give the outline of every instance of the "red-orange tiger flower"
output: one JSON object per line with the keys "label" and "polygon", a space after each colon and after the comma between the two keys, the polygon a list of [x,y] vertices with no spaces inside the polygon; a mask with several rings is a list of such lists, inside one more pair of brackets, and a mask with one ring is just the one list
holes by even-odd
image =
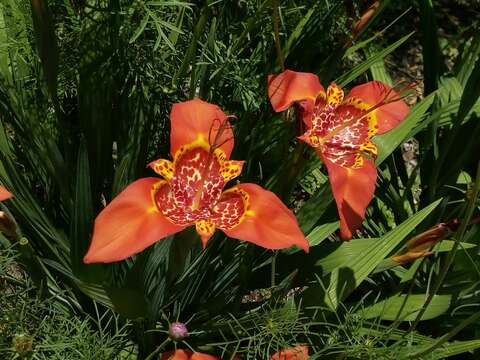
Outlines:
{"label": "red-orange tiger flower", "polygon": [[366,208],[373,197],[377,174],[374,162],[377,153],[377,149],[371,138],[389,131],[403,121],[409,111],[408,106],[393,89],[379,81],[373,81],[354,87],[345,98],[343,90],[332,82],[325,92],[316,74],[304,73],[287,70],[277,76],[270,75],[268,81],[268,91],[271,104],[276,112],[284,111],[296,102],[300,106],[302,119],[308,130],[298,138],[313,147],[326,166],[340,218],[340,234],[343,239],[350,239],[354,231],[358,229],[364,218]]}
{"label": "red-orange tiger flower", "polygon": [[191,225],[195,226],[204,246],[217,228],[230,237],[250,242],[269,249],[285,248],[295,245],[307,251],[309,246],[292,213],[275,194],[251,183],[239,184],[225,191],[222,190],[227,182],[240,175],[244,161],[229,160],[234,144],[233,133],[226,115],[215,105],[196,99],[173,105],[171,116],[171,154],[173,161],[161,159],[152,162],[148,165],[163,178],[145,178],[137,180],[120,193],[98,216],[95,222],[91,246],[84,258],[84,263],[118,261],[137,253],[164,237],[178,232]]}
{"label": "red-orange tiger flower", "polygon": [[[159,360],[222,360],[219,357],[207,354],[196,352],[189,350],[178,349],[178,350],[173,351],[162,354]],[[293,348],[282,350],[274,354],[270,358],[270,360],[308,360],[308,347],[304,345],[300,345]],[[241,359],[237,356],[233,358],[236,360],[240,360]]]}

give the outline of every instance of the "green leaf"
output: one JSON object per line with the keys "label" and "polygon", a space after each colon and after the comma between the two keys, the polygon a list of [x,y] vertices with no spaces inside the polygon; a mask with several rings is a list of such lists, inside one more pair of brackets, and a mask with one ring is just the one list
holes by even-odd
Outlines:
{"label": "green leaf", "polygon": [[426,96],[437,89],[437,83],[441,72],[442,54],[440,50],[438,33],[435,18],[435,11],[433,7],[433,0],[419,0],[420,16],[421,21],[420,24],[422,32],[421,35],[423,60],[424,62],[424,80],[425,86],[424,93]]}
{"label": "green leaf", "polygon": [[477,32],[469,45],[467,45],[461,57],[456,65],[458,68],[457,77],[460,82],[464,87],[475,65],[475,62],[480,53],[480,32]]}
{"label": "green leaf", "polygon": [[[339,302],[358,286],[376,267],[381,261],[391,254],[395,247],[403,241],[408,234],[430,214],[442,200],[440,199],[421,210],[411,217],[380,238],[372,241],[370,246],[362,248],[361,252],[357,252],[354,259],[337,256],[337,262],[330,276],[329,283],[324,299],[327,305],[334,309],[338,306]],[[335,251],[346,252],[342,249],[349,243],[344,243]]]}
{"label": "green leaf", "polygon": [[57,99],[57,90],[58,60],[58,49],[54,26],[48,5],[46,0],[31,0],[32,15],[37,45],[42,63],[50,94],[56,104]]}
{"label": "green leaf", "polygon": [[149,21],[150,16],[149,16],[148,12],[143,18],[140,24],[132,36],[129,41],[129,43],[134,43],[138,38],[144,31]]}
{"label": "green leaf", "polygon": [[79,149],[76,174],[77,174],[75,189],[75,198],[71,213],[70,239],[71,241],[71,256],[72,270],[73,274],[78,275],[80,271],[84,266],[82,259],[89,245],[94,216],[93,213],[92,196],[90,184],[90,173],[87,149],[84,141],[82,140]]}
{"label": "green leaf", "polygon": [[461,99],[457,116],[457,120],[460,124],[462,122],[480,97],[480,56],[476,61],[473,69],[466,83]]}
{"label": "green leaf", "polygon": [[434,99],[435,94],[431,94],[425,98],[412,109],[406,119],[394,129],[383,135],[374,137],[374,141],[378,148],[378,157],[376,161],[377,166],[383,162],[399,145],[407,139],[410,133],[420,121],[432,104]]}
{"label": "green leaf", "polygon": [[[480,340],[470,340],[466,341],[455,341],[443,344],[441,348],[438,348],[430,352],[428,356],[428,360],[437,360],[449,358],[449,357],[471,351],[480,348]],[[430,339],[432,340],[424,343],[425,344],[410,346],[408,348],[408,352],[401,355],[400,359],[412,359],[412,355],[419,353],[429,348],[435,339]]]}
{"label": "green leaf", "polygon": [[[395,321],[395,320],[406,321],[413,321],[422,307],[427,297],[427,294],[418,294],[410,295],[400,294],[378,302],[370,306],[363,308],[356,313],[366,319],[377,318],[384,320]],[[428,320],[439,316],[447,311],[450,306],[452,295],[435,295],[424,314],[422,316],[421,320]]]}
{"label": "green leaf", "polygon": [[[316,227],[308,234],[307,239],[311,247],[318,245],[330,236],[334,232],[338,229],[339,225],[338,221],[335,222],[327,223],[320,225]],[[301,249],[294,247],[283,250],[281,251],[286,254],[292,254],[301,251]]]}
{"label": "green leaf", "polygon": [[313,228],[320,218],[325,212],[333,199],[329,182],[325,182],[320,188],[313,196],[308,199],[302,208],[298,212],[296,216],[301,228],[304,233],[307,233]]}
{"label": "green leaf", "polygon": [[358,258],[359,254],[365,254],[368,249],[379,242],[379,238],[367,238],[365,239],[355,239],[340,243],[327,244],[324,251],[329,255],[327,255],[317,261],[315,265],[322,267],[322,274],[326,275],[339,268],[353,262],[354,260]]}
{"label": "green leaf", "polygon": [[339,86],[344,87],[360,75],[365,72],[373,65],[379,61],[383,59],[410,38],[414,34],[412,33],[408,34],[386,48],[378,52],[374,55],[369,57],[363,62],[354,67],[348,72],[339,77],[335,81]]}

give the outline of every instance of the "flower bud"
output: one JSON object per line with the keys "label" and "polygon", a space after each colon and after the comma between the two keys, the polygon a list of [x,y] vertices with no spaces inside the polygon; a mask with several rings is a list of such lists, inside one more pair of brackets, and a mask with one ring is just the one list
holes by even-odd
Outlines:
{"label": "flower bud", "polygon": [[31,336],[24,334],[16,334],[13,339],[12,341],[12,345],[16,352],[20,355],[24,355],[33,350],[33,339]]}
{"label": "flower bud", "polygon": [[176,341],[180,341],[184,339],[184,338],[188,336],[188,330],[185,324],[180,322],[175,322],[170,324],[169,330],[169,334],[170,338]]}

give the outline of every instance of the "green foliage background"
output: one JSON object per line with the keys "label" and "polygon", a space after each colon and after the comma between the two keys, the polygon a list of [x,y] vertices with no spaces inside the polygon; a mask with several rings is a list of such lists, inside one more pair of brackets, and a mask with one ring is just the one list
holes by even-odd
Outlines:
{"label": "green foliage background", "polygon": [[[479,169],[480,49],[479,18],[459,1],[382,1],[374,16],[355,38],[351,27],[368,6],[367,2],[339,1],[241,1],[0,0],[0,180],[16,197],[1,205],[16,221],[18,235],[0,240],[4,249],[14,248],[32,283],[12,294],[33,310],[29,296],[38,296],[39,311],[59,311],[71,329],[85,328],[86,346],[60,356],[73,359],[126,357],[146,359],[175,346],[167,337],[168,324],[176,320],[187,322],[191,335],[180,346],[229,357],[238,354],[244,358],[265,359],[280,348],[307,342],[313,358],[384,359],[422,358],[437,359],[457,355],[477,357],[478,337],[480,262],[478,252],[480,226],[468,223],[478,216]],[[168,116],[172,104],[195,96],[220,105],[234,120],[236,143],[233,158],[247,160],[241,180],[256,182],[274,191],[293,209],[313,248],[308,255],[292,250],[272,252],[216,234],[204,252],[193,230],[165,239],[135,257],[116,264],[84,266],[81,261],[90,241],[93,220],[100,210],[132,180],[151,174],[145,165],[154,158],[168,157]],[[373,78],[392,84],[402,80],[419,82],[410,115],[397,129],[374,139],[379,149],[377,190],[360,233],[351,242],[341,242],[337,236],[338,220],[325,170],[313,152],[295,141],[294,113],[274,114],[266,96],[266,75],[280,71],[281,60],[275,46],[274,22],[279,22],[278,40],[286,68],[317,73],[326,86],[331,80],[347,88]],[[408,239],[436,224],[457,217],[462,223],[458,230],[435,248],[435,255],[399,267],[388,258],[404,247]],[[62,339],[46,339],[51,329],[31,334],[37,347],[26,356],[42,359],[42,343],[62,343]],[[2,337],[0,350],[12,358],[20,357],[11,346],[15,328]],[[86,350],[99,339],[112,345],[101,355],[93,355]],[[446,20],[452,8],[469,19],[460,24]],[[410,163],[400,145],[408,140],[415,150]],[[54,321],[48,326],[64,329]],[[1,258],[11,258],[6,249]],[[100,323],[105,316],[114,320]],[[12,276],[5,270],[1,278]]]}

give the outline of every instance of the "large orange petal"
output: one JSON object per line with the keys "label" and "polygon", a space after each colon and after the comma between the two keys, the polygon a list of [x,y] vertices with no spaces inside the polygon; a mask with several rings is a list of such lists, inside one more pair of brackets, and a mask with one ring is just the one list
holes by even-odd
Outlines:
{"label": "large orange petal", "polygon": [[221,360],[221,358],[219,357],[203,353],[195,352],[194,352],[190,358],[190,360]]}
{"label": "large orange petal", "polygon": [[363,158],[363,166],[359,168],[345,167],[336,164],[324,156],[321,157],[327,168],[334,198],[336,202],[340,218],[340,236],[344,239],[350,239],[354,231],[358,229],[363,221],[367,207],[374,195],[377,172],[372,160]]}
{"label": "large orange petal", "polygon": [[[379,81],[371,81],[353,88],[345,99],[345,101],[353,97],[358,98],[367,103],[373,107],[385,101],[396,99],[400,97],[398,93],[394,91],[391,87]],[[405,119],[410,110],[406,103],[402,100],[398,100],[381,106],[374,111],[377,119],[378,133],[380,135],[390,130],[395,127]]]}
{"label": "large orange petal", "polygon": [[188,350],[178,349],[177,350],[164,353],[162,355],[159,360],[189,360],[191,355],[192,355],[192,351]]}
{"label": "large orange petal", "polygon": [[233,132],[230,124],[224,112],[216,105],[197,99],[191,100],[179,103],[173,105],[171,113],[171,134],[170,138],[171,144],[171,154],[173,159],[176,152],[183,146],[199,140],[211,146],[214,145],[222,149],[225,153],[228,159],[234,146]]}
{"label": "large orange petal", "polygon": [[269,249],[280,249],[289,247],[295,245],[303,249],[308,253],[309,245],[298,225],[297,221],[294,215],[282,202],[275,194],[262,188],[256,184],[244,183],[234,187],[246,192],[249,196],[247,214],[240,224],[228,230],[222,229],[229,237],[247,241]]}
{"label": "large orange petal", "polygon": [[184,227],[175,225],[165,218],[157,209],[152,200],[152,187],[159,182],[159,178],[144,178],[136,181],[123,190],[97,217],[95,221],[91,245],[83,260],[84,263],[105,262],[110,262],[122,260],[143,250],[157,241],[171,234],[181,231]]}
{"label": "large orange petal", "polygon": [[3,201],[12,197],[13,195],[7,189],[2,186],[0,186],[0,201]]}
{"label": "large orange petal", "polygon": [[285,110],[291,106],[293,102],[305,100],[311,100],[313,103],[320,93],[326,93],[320,82],[319,78],[313,73],[298,72],[287,70],[278,75],[268,75],[268,95],[273,108],[277,113]]}
{"label": "large orange petal", "polygon": [[273,356],[269,359],[272,360],[308,360],[308,347],[304,345],[300,345],[293,348],[289,349],[282,350],[272,355]]}

